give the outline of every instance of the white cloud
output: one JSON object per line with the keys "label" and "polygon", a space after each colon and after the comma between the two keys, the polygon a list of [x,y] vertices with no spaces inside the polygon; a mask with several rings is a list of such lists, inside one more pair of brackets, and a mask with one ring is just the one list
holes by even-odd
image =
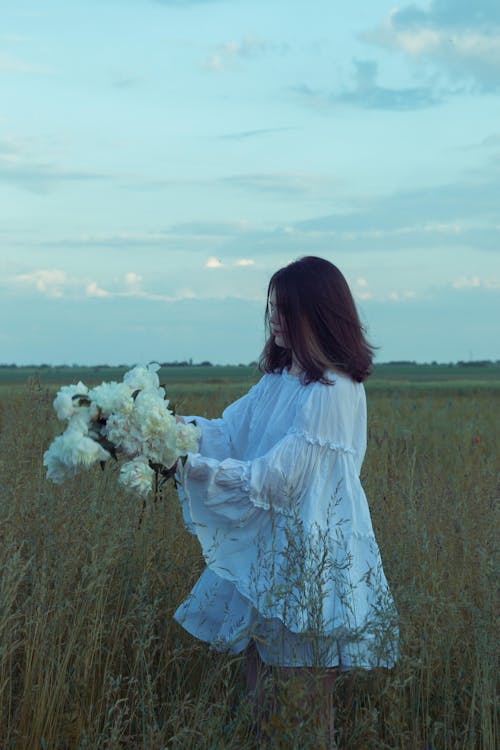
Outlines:
{"label": "white cloud", "polygon": [[481,90],[491,91],[500,88],[500,28],[494,17],[489,24],[470,16],[466,23],[454,22],[453,13],[443,15],[438,13],[436,7],[432,6],[429,12],[418,11],[414,5],[392,10],[381,26],[362,35],[363,40],[385,48],[397,50],[417,62],[427,61],[436,64],[452,78],[472,82]]}
{"label": "white cloud", "polygon": [[88,297],[92,297],[103,298],[112,296],[110,292],[98,286],[97,282],[93,281],[86,286],[86,293]]}
{"label": "white cloud", "polygon": [[384,303],[399,302],[413,300],[417,298],[417,293],[413,290],[403,289],[395,290],[388,285],[394,283],[394,275],[386,279],[385,277],[379,278],[374,291],[372,286],[365,277],[358,277],[352,281],[349,277],[348,281],[355,299],[362,301],[371,301],[379,303]]}
{"label": "white cloud", "polygon": [[224,268],[228,269],[230,266],[237,267],[249,267],[255,265],[255,261],[251,259],[245,258],[238,259],[231,262],[222,261],[222,260],[212,255],[205,263],[205,268],[215,269],[218,268]]}
{"label": "white cloud", "polygon": [[355,282],[355,286],[353,291],[355,297],[363,301],[373,299],[375,295],[368,289],[368,281],[363,277],[358,277]]}
{"label": "white cloud", "polygon": [[[125,291],[123,287],[112,290],[105,289],[93,281],[86,285],[85,290],[87,296],[97,298],[110,298],[117,299],[121,298],[142,299],[154,302],[174,302],[189,299],[197,299],[198,295],[190,288],[185,288],[178,291],[175,295],[159,294],[142,290],[133,284],[125,283]],[[136,274],[127,274],[126,276],[136,276]],[[138,276],[139,281],[142,277]]]}
{"label": "white cloud", "polygon": [[205,69],[216,72],[221,72],[232,66],[237,62],[243,59],[249,59],[268,54],[271,52],[278,52],[282,53],[287,50],[287,46],[274,43],[266,40],[251,36],[246,36],[240,41],[231,41],[219,45],[213,53],[204,61],[203,66]]}
{"label": "white cloud", "polygon": [[224,265],[218,258],[214,257],[211,257],[206,261],[205,266],[207,268],[212,268],[210,269],[218,268],[222,267]]}
{"label": "white cloud", "polygon": [[33,287],[41,293],[49,297],[56,298],[63,296],[65,287],[74,282],[68,277],[65,271],[57,269],[51,270],[38,270],[31,273],[18,275],[14,277],[14,281],[21,284]]}
{"label": "white cloud", "polygon": [[389,18],[379,36],[379,40],[387,43],[387,46],[392,46],[400,49],[414,56],[436,52],[442,44],[442,33],[432,29],[422,29],[414,31],[397,31],[392,25],[391,17]]}
{"label": "white cloud", "polygon": [[136,288],[142,280],[142,276],[134,272],[129,272],[125,274],[125,283],[128,287],[132,287]]}
{"label": "white cloud", "polygon": [[403,301],[412,300],[416,298],[415,291],[405,290],[403,291],[393,291],[388,294],[388,299],[391,301],[397,301],[395,302]]}
{"label": "white cloud", "polygon": [[471,276],[462,276],[454,280],[452,284],[453,288],[458,289],[477,288],[500,289],[500,280],[493,278],[481,278],[476,275]]}
{"label": "white cloud", "polygon": [[414,57],[434,57],[450,63],[461,61],[465,63],[472,62],[481,62],[490,66],[500,66],[500,36],[477,31],[456,31],[451,33],[436,29],[425,28],[403,31],[391,27],[390,20],[383,37],[388,45],[397,48]]}
{"label": "white cloud", "polygon": [[463,276],[455,280],[452,285],[454,288],[459,289],[470,287],[481,287],[481,282],[480,278],[476,276],[468,277]]}

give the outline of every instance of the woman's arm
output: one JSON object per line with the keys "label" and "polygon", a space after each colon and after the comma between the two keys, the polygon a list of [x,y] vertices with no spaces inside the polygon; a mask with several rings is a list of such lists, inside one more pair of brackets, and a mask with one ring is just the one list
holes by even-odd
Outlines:
{"label": "woman's arm", "polygon": [[177,417],[186,423],[195,422],[202,432],[199,449],[199,453],[203,456],[216,459],[221,461],[229,457],[235,457],[241,453],[238,449],[248,432],[250,425],[254,404],[258,394],[260,383],[252,387],[249,392],[226,408],[220,418],[210,419],[198,416],[183,416]]}

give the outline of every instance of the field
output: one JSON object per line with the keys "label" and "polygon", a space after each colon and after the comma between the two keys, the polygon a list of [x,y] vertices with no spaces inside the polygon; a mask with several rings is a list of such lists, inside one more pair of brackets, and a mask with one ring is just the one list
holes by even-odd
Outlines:
{"label": "field", "polygon": [[[172,613],[187,594],[204,566],[197,543],[183,528],[173,485],[138,527],[139,503],[119,490],[112,466],[55,488],[44,479],[42,454],[60,428],[51,406],[57,385],[82,379],[89,384],[120,377],[123,369],[35,370],[0,368],[0,749],[5,750],[159,750],[163,748],[202,750],[257,747],[244,694],[242,658],[216,655],[186,634],[172,619]],[[369,441],[362,477],[387,575],[400,613],[401,655],[396,669],[343,676],[333,684],[337,740],[340,750],[495,750],[498,740],[495,684],[497,655],[495,610],[498,582],[495,554],[498,480],[497,446],[500,417],[500,366],[481,367],[380,365],[368,385]],[[255,382],[259,374],[247,367],[162,368],[161,379],[180,413],[214,416]],[[289,684],[280,708],[268,722],[269,748],[320,748],[310,715],[298,720],[301,685]]]}

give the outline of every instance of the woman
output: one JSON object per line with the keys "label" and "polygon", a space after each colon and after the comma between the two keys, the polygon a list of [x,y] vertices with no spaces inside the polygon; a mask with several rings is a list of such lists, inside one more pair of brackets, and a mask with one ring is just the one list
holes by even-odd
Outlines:
{"label": "woman", "polygon": [[260,664],[342,670],[393,666],[398,651],[394,604],[385,578],[359,474],[366,447],[366,400],[362,383],[371,371],[372,350],[365,338],[347,282],[335,266],[321,258],[305,257],[277,271],[270,280],[266,313],[268,336],[260,363],[264,375],[249,393],[228,407],[219,420],[195,418],[202,431],[199,454],[190,454],[182,473],[180,493],[187,527],[198,536],[207,566],[187,599],[174,614],[178,622],[196,637],[219,649],[238,653],[247,649],[250,686]]}

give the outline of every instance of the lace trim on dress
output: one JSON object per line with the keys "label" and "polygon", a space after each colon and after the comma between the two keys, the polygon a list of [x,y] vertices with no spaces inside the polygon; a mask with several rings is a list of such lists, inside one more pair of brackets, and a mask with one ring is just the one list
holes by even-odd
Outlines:
{"label": "lace trim on dress", "polygon": [[251,503],[256,507],[261,509],[268,510],[271,508],[270,503],[266,501],[250,488],[249,489],[249,495]]}
{"label": "lace trim on dress", "polygon": [[250,475],[250,466],[248,463],[237,466],[226,467],[224,471],[216,470],[213,484],[207,488],[207,499],[204,503],[209,506],[222,502],[240,504],[242,499],[242,495],[247,497],[252,506],[262,509],[267,510],[271,509],[272,503],[262,497],[251,484]]}
{"label": "lace trim on dress", "polygon": [[338,451],[349,454],[356,455],[356,451],[352,448],[340,443],[337,443],[311,435],[303,430],[299,430],[295,428],[291,428],[288,434],[292,434],[302,438],[310,444],[319,445],[322,447],[326,447],[332,450]]}
{"label": "lace trim on dress", "polygon": [[229,498],[239,499],[241,492],[249,495],[250,489],[249,465],[245,464],[228,467],[223,470],[219,468],[215,470],[213,484],[209,485],[207,489],[207,497],[208,501],[221,496],[221,493],[226,493]]}

